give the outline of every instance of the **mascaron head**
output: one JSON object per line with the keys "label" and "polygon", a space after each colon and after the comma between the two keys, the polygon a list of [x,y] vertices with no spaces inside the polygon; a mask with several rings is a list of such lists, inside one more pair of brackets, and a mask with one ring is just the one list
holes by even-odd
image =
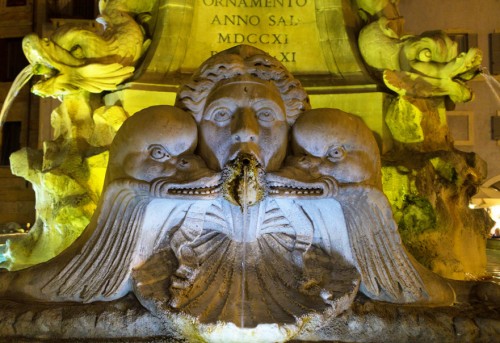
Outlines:
{"label": "mascaron head", "polygon": [[178,94],[176,105],[192,114],[198,123],[200,136],[198,152],[206,161],[210,168],[220,170],[231,160],[241,153],[253,155],[265,170],[277,170],[285,157],[288,135],[288,129],[302,113],[310,108],[308,97],[298,80],[293,77],[280,62],[259,49],[249,46],[241,45],[222,52],[209,58],[194,74],[191,80],[181,88]]}

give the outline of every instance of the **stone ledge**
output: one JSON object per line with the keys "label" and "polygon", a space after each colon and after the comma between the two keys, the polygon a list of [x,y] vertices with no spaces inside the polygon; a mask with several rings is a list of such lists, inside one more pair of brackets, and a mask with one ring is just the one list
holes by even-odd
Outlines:
{"label": "stone ledge", "polygon": [[[402,306],[373,302],[359,295],[352,308],[337,318],[332,318],[322,323],[309,323],[295,339],[299,341],[379,342],[495,342],[500,336],[500,308],[492,304],[484,303],[463,304],[450,307],[433,308]],[[178,342],[183,341],[170,323],[165,323],[145,310],[132,295],[124,299],[108,303],[101,302],[86,305],[74,304],[28,304],[9,301],[0,301],[0,342],[6,342],[147,342]]]}

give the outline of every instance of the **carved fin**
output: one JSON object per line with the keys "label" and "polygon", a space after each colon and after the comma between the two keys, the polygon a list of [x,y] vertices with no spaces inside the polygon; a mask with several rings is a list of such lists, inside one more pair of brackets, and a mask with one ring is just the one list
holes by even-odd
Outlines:
{"label": "carved fin", "polygon": [[147,205],[150,201],[148,194],[135,188],[127,189],[116,183],[110,183],[103,197],[102,209],[96,222],[89,224],[96,226],[87,242],[82,248],[79,254],[74,257],[62,270],[59,274],[45,285],[43,290],[50,291],[56,289],[59,295],[78,295],[86,302],[107,298],[111,298],[118,293],[127,280],[130,273],[133,254],[140,235],[142,219]]}
{"label": "carved fin", "polygon": [[364,289],[372,296],[392,302],[405,302],[418,300],[426,295],[425,286],[420,276],[411,262],[404,248],[397,230],[397,226],[393,219],[391,209],[387,199],[380,191],[373,187],[343,187],[338,198],[341,203],[345,216],[349,238],[354,260],[360,272]]}

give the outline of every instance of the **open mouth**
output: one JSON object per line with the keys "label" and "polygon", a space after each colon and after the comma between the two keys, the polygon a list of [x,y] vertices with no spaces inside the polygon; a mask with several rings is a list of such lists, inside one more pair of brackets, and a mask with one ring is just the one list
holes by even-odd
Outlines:
{"label": "open mouth", "polygon": [[166,197],[185,199],[214,199],[220,195],[222,188],[222,183],[220,177],[220,172],[212,175],[208,175],[189,182],[176,182],[170,179],[161,178],[153,181],[150,191],[156,196],[161,197],[168,196]]}
{"label": "open mouth", "polygon": [[299,180],[293,173],[289,175],[267,174],[267,181],[268,193],[270,197],[285,198],[322,198],[334,196],[337,192],[338,187],[336,181],[332,178],[324,177],[307,180]]}
{"label": "open mouth", "polygon": [[221,192],[222,188],[222,184],[220,184],[213,186],[209,187],[189,188],[175,187],[168,189],[167,193],[170,195],[176,195],[180,196],[184,195],[193,196],[201,196],[201,197],[209,195],[217,195]]}
{"label": "open mouth", "polygon": [[39,76],[44,80],[55,76],[59,74],[61,72],[55,68],[51,66],[50,65],[37,63],[32,66],[33,68],[33,74]]}
{"label": "open mouth", "polygon": [[227,164],[222,173],[223,177],[222,191],[224,198],[233,204],[241,207],[252,206],[259,202],[265,197],[267,189],[264,176],[264,171],[256,157],[252,154],[242,153]]}
{"label": "open mouth", "polygon": [[322,197],[324,193],[323,188],[319,187],[306,187],[294,186],[278,184],[272,184],[268,185],[268,194],[272,196],[305,197]]}

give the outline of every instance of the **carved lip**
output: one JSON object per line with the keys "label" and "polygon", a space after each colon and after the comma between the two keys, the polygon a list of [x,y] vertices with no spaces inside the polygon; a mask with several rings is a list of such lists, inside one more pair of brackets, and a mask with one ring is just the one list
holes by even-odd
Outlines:
{"label": "carved lip", "polygon": [[159,179],[153,182],[152,187],[153,193],[160,197],[166,195],[169,197],[182,198],[194,198],[198,199],[203,198],[213,199],[219,196],[222,189],[222,181],[220,177],[220,173],[216,173],[212,175],[200,177],[188,182],[168,180],[169,179]]}
{"label": "carved lip", "polygon": [[238,160],[243,161],[241,162],[253,160],[257,162],[257,166],[259,167],[263,166],[262,159],[260,155],[258,145],[253,142],[246,143],[238,143],[233,145],[230,149],[231,151],[228,164],[234,164]]}
{"label": "carved lip", "polygon": [[284,170],[277,173],[271,173],[266,175],[266,181],[269,195],[275,197],[309,198],[322,198],[334,196],[337,192],[338,186],[336,180],[330,177],[324,176],[319,178],[308,175],[302,175],[298,174],[292,170]]}
{"label": "carved lip", "polygon": [[272,182],[268,184],[268,195],[276,197],[307,197],[314,198],[323,197],[324,193],[324,189],[319,186],[297,186],[281,184],[281,183]]}
{"label": "carved lip", "polygon": [[222,183],[220,183],[214,186],[202,187],[175,187],[169,188],[167,192],[169,195],[184,196],[204,197],[205,196],[217,195],[221,193]]}

